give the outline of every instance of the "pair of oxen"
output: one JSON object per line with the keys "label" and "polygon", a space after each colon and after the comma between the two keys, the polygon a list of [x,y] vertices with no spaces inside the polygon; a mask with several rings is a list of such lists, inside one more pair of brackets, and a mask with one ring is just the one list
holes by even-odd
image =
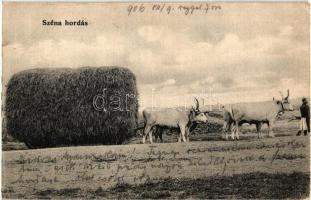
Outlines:
{"label": "pair of oxen", "polygon": [[[239,140],[239,132],[240,126],[244,123],[255,124],[258,134],[258,138],[262,138],[261,127],[264,122],[268,125],[268,137],[275,137],[272,129],[277,116],[286,111],[293,111],[293,107],[289,101],[289,91],[288,89],[286,98],[281,92],[282,100],[276,100],[274,98],[270,101],[247,103],[237,103],[223,106],[223,117],[224,121],[222,137],[228,141],[228,132],[231,131],[231,139]],[[200,109],[199,101],[195,98],[195,106],[189,109],[181,108],[158,108],[156,109],[150,108],[143,110],[144,126],[143,137],[142,142],[145,143],[148,135],[151,143],[153,143],[152,135],[154,134],[157,140],[158,136],[162,140],[162,133],[164,129],[178,129],[179,134],[178,141],[188,142],[190,132],[200,123],[207,123],[208,119],[208,112],[202,111]]]}

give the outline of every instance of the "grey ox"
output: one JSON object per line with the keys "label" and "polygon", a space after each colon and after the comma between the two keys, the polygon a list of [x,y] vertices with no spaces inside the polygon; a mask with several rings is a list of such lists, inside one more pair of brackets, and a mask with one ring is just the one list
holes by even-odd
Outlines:
{"label": "grey ox", "polygon": [[148,133],[149,135],[150,143],[153,143],[152,138],[153,127],[158,127],[179,128],[179,135],[178,142],[184,141],[185,142],[189,142],[189,136],[190,130],[194,124],[201,123],[207,123],[207,117],[204,113],[199,110],[199,102],[195,97],[196,104],[196,108],[192,107],[191,109],[181,108],[159,108],[155,110],[151,108],[143,110],[143,116],[145,123],[144,131],[143,136],[142,142],[145,143]]}
{"label": "grey ox", "polygon": [[[268,137],[274,137],[273,128],[274,122],[277,116],[281,113],[285,111],[293,111],[293,107],[289,101],[289,91],[288,89],[286,98],[280,91],[283,100],[277,100],[273,99],[272,101],[261,102],[247,103],[240,103],[228,105],[224,106],[223,113],[224,120],[223,135],[224,139],[228,140],[228,133],[227,135],[228,130],[231,130],[231,139],[239,139],[239,126],[243,124],[243,123],[256,124],[257,134],[258,132],[258,138],[262,138],[261,127],[263,123],[267,123],[268,127]],[[235,130],[231,129],[231,125],[235,125]]]}

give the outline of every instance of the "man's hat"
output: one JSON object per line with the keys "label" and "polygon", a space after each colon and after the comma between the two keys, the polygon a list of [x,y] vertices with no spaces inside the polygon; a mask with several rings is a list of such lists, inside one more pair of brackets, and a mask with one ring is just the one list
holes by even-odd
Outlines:
{"label": "man's hat", "polygon": [[302,102],[307,102],[307,99],[306,98],[302,98]]}

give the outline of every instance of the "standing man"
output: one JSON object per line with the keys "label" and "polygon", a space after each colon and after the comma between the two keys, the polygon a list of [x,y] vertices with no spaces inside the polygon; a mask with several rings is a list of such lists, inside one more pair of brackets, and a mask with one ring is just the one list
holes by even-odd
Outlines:
{"label": "standing man", "polygon": [[301,118],[300,126],[300,130],[298,131],[297,136],[299,136],[303,130],[305,136],[306,134],[307,136],[308,131],[310,134],[310,109],[306,98],[303,98],[302,100],[302,104],[300,108]]}

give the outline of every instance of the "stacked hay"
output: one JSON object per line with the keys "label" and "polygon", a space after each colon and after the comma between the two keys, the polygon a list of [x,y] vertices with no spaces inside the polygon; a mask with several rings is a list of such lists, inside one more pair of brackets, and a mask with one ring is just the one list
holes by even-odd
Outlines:
{"label": "stacked hay", "polygon": [[222,111],[210,111],[208,114],[208,121],[207,123],[199,124],[198,125],[193,132],[193,134],[203,134],[218,133],[222,133],[223,129],[223,123],[224,123],[223,119],[223,115]]}
{"label": "stacked hay", "polygon": [[[104,67],[96,68],[87,67],[78,69],[36,69],[24,71],[16,74],[11,78],[8,84],[5,109],[7,120],[7,129],[8,133],[28,146],[34,148],[91,144],[119,144],[132,136],[137,125],[138,108],[136,83],[136,79],[133,73],[127,69],[116,67]],[[95,97],[99,95],[102,97],[96,100],[97,109],[93,106]]]}
{"label": "stacked hay", "polygon": [[209,117],[208,119],[209,121],[207,123],[199,124],[198,125],[193,131],[193,134],[203,134],[218,133],[222,133],[223,127],[223,123],[222,121],[218,119],[213,117]]}

